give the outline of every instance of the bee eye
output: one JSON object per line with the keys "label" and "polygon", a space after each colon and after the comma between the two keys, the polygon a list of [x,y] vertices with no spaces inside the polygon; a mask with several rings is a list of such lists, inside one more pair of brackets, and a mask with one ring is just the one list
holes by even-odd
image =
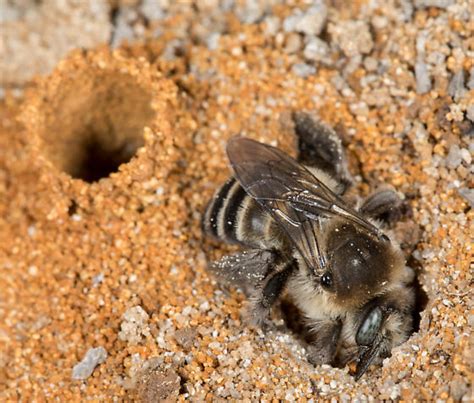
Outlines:
{"label": "bee eye", "polygon": [[332,277],[331,273],[327,272],[326,273],[325,272],[321,278],[321,285],[326,288],[330,288],[332,285]]}
{"label": "bee eye", "polygon": [[383,318],[382,310],[377,306],[370,311],[365,318],[358,330],[356,337],[356,341],[358,345],[369,346],[372,344],[378,333],[382,323],[382,316]]}

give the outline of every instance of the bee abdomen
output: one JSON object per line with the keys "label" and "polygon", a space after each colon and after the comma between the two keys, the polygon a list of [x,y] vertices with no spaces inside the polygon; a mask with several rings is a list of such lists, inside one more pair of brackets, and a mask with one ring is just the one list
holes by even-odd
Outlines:
{"label": "bee abdomen", "polygon": [[234,178],[230,178],[214,195],[210,201],[207,207],[202,220],[202,228],[204,232],[216,238],[220,238],[218,229],[219,225],[218,218],[219,220],[219,214],[224,207],[227,196],[230,189],[236,182]]}
{"label": "bee abdomen", "polygon": [[250,197],[236,180],[233,176],[219,189],[207,207],[202,223],[204,232],[214,237],[226,242],[243,244],[247,246],[259,247],[266,246],[266,240],[269,234],[269,229],[272,219],[254,199]]}

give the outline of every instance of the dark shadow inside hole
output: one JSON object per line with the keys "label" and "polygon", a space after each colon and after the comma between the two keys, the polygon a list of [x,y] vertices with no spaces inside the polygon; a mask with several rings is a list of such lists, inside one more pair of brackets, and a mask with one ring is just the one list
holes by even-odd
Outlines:
{"label": "dark shadow inside hole", "polygon": [[[413,333],[418,332],[420,328],[421,314],[425,309],[428,303],[428,296],[425,291],[424,291],[417,275],[415,278],[412,284],[414,288],[415,292],[415,305],[413,315]],[[417,274],[421,271],[421,264],[411,255],[407,262],[408,266],[414,269]]]}
{"label": "dark shadow inside hole", "polygon": [[75,214],[76,214],[77,210],[78,210],[78,206],[77,202],[73,199],[71,199],[71,202],[68,208],[68,215],[71,216]]}
{"label": "dark shadow inside hole", "polygon": [[306,327],[304,322],[304,318],[302,313],[296,305],[291,301],[287,299],[282,299],[280,303],[280,307],[282,318],[286,325],[289,330],[300,339],[309,342],[305,338]]}
{"label": "dark shadow inside hole", "polygon": [[143,129],[151,125],[155,117],[155,112],[152,106],[150,93],[144,88],[138,85],[134,78],[123,74],[104,72],[95,75],[78,71],[77,76],[72,75],[45,104],[45,124],[40,135],[43,140],[43,151],[56,168],[75,178],[91,183],[107,177],[118,171],[120,165],[130,161],[138,149],[144,145]]}
{"label": "dark shadow inside hole", "polygon": [[98,138],[98,136],[91,136],[84,144],[82,157],[74,177],[78,178],[90,183],[101,179],[110,175],[111,173],[116,172],[121,164],[126,163],[132,158],[138,146],[132,142],[125,142],[114,148],[106,147]]}
{"label": "dark shadow inside hole", "polygon": [[180,377],[180,384],[179,395],[182,395],[188,393],[187,382],[188,382],[188,378],[185,373],[181,370],[179,370],[178,373]]}

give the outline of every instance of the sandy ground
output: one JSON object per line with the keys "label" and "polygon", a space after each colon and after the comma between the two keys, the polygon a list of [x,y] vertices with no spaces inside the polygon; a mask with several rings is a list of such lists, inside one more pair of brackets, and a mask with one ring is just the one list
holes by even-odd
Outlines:
{"label": "sandy ground", "polygon": [[[94,4],[45,1],[39,5],[26,1],[1,3],[3,40],[0,73],[3,99],[0,112],[0,399],[9,401],[39,399],[85,400],[227,399],[346,400],[402,399],[468,401],[472,398],[472,327],[474,323],[472,284],[474,85],[474,14],[470,2],[449,0],[326,2],[241,2],[209,0],[192,4],[142,0]],[[278,306],[274,311],[278,329],[266,334],[247,325],[241,316],[245,298],[237,290],[223,290],[206,270],[207,263],[232,249],[202,238],[199,221],[208,199],[229,174],[224,148],[228,138],[238,132],[295,153],[290,117],[292,111],[308,111],[334,127],[344,139],[358,190],[363,196],[384,183],[394,186],[405,198],[405,215],[395,230],[419,282],[419,325],[410,339],[356,383],[347,368],[315,367],[308,363],[300,339],[284,326]],[[71,34],[42,36],[45,15],[71,29]],[[69,49],[91,47],[108,41],[108,46],[74,51],[61,61]],[[52,74],[32,81],[33,73],[47,73],[56,64]],[[29,34],[17,35],[19,25]],[[81,17],[90,22],[86,30]]]}

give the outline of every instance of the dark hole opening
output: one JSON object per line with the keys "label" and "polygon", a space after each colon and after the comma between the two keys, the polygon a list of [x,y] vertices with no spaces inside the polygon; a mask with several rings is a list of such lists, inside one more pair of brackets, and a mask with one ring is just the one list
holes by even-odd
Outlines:
{"label": "dark hole opening", "polygon": [[421,314],[425,309],[428,303],[428,296],[423,289],[418,277],[418,275],[421,270],[421,264],[412,256],[407,260],[407,265],[415,270],[416,274],[415,278],[412,285],[415,291],[415,305],[413,315],[413,333],[418,332],[420,328]]}
{"label": "dark hole opening", "polygon": [[76,201],[72,199],[70,204],[68,208],[68,215],[70,216],[75,215],[78,209],[78,205]]}
{"label": "dark hole opening", "polygon": [[121,164],[126,163],[132,158],[136,150],[135,145],[131,142],[125,142],[114,148],[107,147],[96,137],[94,136],[84,144],[83,155],[77,167],[74,177],[78,178],[90,183],[101,179],[110,175],[111,173],[116,172]]}
{"label": "dark hole opening", "polygon": [[144,145],[143,131],[146,126],[150,127],[155,116],[151,103],[151,94],[145,89],[138,85],[133,77],[113,72],[101,72],[95,75],[85,71],[73,79],[65,81],[57,93],[48,100],[45,113],[47,117],[44,130],[42,134],[44,152],[55,166],[73,177],[91,183],[107,177],[118,170],[120,165],[129,162],[134,156],[137,150]]}

